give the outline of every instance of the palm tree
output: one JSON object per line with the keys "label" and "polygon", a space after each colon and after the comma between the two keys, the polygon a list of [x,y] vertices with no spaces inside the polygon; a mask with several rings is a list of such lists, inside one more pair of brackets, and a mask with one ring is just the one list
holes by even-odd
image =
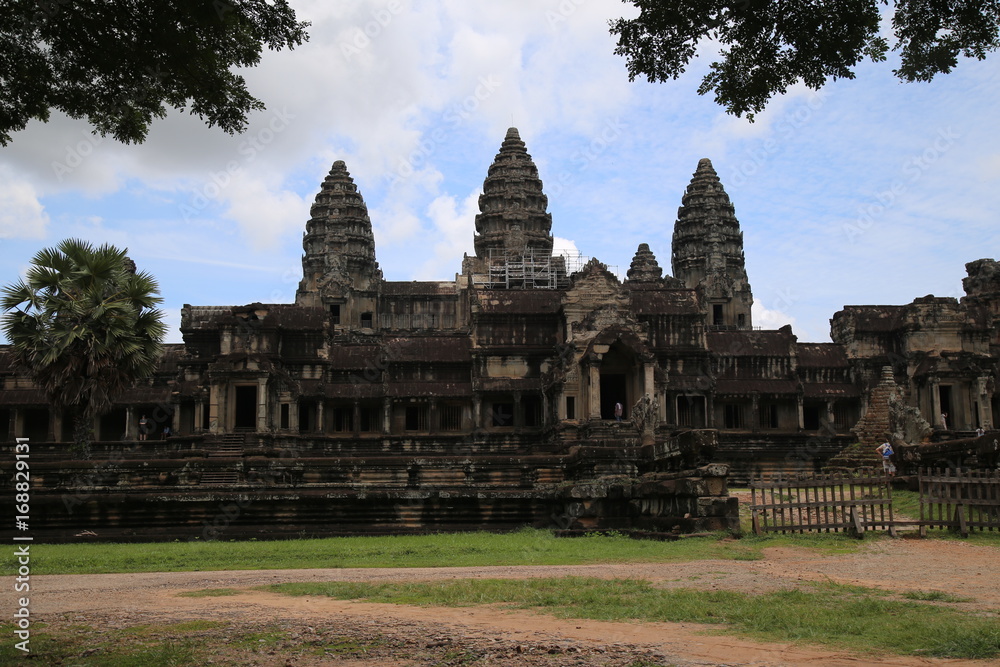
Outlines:
{"label": "palm tree", "polygon": [[66,239],[53,248],[43,249],[34,257],[24,279],[3,288],[0,305],[4,313],[1,328],[11,344],[16,365],[26,370],[46,393],[52,406],[65,414],[72,413],[74,424],[74,448],[88,458],[94,419],[111,409],[113,401],[136,382],[153,373],[161,353],[161,342],[166,332],[161,313],[155,306],[161,302],[156,281],[149,273],[139,272],[124,251],[108,244],[97,247],[78,239]]}

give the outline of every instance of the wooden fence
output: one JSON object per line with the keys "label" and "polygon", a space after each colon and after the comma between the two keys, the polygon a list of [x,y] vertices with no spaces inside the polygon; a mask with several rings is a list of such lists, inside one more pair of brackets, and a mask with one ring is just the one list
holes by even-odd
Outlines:
{"label": "wooden fence", "polygon": [[970,529],[989,530],[1000,529],[1000,471],[959,471],[946,469],[942,470],[921,470],[919,474],[920,502],[920,529],[922,536],[928,527],[957,529],[963,536],[968,535]]}
{"label": "wooden fence", "polygon": [[868,528],[884,528],[895,534],[890,486],[884,476],[870,473],[857,477],[838,474],[818,475],[801,479],[775,479],[751,481],[751,514],[754,533],[760,535],[769,532],[804,532],[808,531],[835,532],[845,531],[860,535]]}
{"label": "wooden fence", "polygon": [[818,475],[807,478],[791,479],[776,478],[750,481],[752,530],[758,535],[770,532],[848,532],[860,536],[867,530],[884,529],[894,536],[898,527],[917,526],[923,536],[928,528],[946,528],[956,530],[966,537],[971,529],[1000,530],[1000,471],[921,470],[918,476],[920,496],[920,519],[899,519],[894,516],[891,486],[885,476],[863,471],[860,476],[832,475]]}

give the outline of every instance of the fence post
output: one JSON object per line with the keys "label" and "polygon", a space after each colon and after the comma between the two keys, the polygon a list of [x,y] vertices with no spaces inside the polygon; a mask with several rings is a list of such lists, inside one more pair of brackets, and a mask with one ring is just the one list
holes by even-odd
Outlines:
{"label": "fence post", "polygon": [[859,539],[863,539],[865,528],[858,515],[857,510],[857,506],[851,505],[850,516],[852,524],[851,530],[851,534]]}
{"label": "fence post", "polygon": [[956,508],[954,520],[958,530],[963,538],[969,536],[969,532],[965,517],[965,514],[963,510],[964,506],[961,504],[957,504]]}

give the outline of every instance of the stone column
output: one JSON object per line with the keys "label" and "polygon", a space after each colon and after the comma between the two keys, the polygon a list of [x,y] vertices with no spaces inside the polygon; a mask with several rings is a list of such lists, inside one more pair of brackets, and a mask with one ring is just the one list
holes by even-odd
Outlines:
{"label": "stone column", "polygon": [[480,395],[476,395],[473,397],[472,408],[472,413],[473,429],[475,430],[483,428],[482,421],[482,401]]}
{"label": "stone column", "polygon": [[258,378],[257,397],[257,407],[256,430],[258,433],[266,431],[268,426],[267,401],[267,377],[262,378]]}
{"label": "stone column", "polygon": [[827,428],[834,428],[834,421],[835,417],[834,408],[834,400],[828,400],[826,404],[827,410]]}
{"label": "stone column", "polygon": [[521,392],[514,392],[513,395],[514,400],[513,423],[514,428],[520,428],[524,426],[524,412]]}
{"label": "stone column", "polygon": [[316,424],[314,430],[316,433],[326,434],[325,412],[324,408],[325,400],[321,397],[316,403]]}
{"label": "stone column", "polygon": [[798,431],[804,430],[804,398],[798,395],[797,400]]}
{"label": "stone column", "polygon": [[209,432],[213,434],[221,433],[225,428],[223,421],[224,417],[224,412],[225,388],[222,384],[213,382],[210,386],[209,411]]}
{"label": "stone column", "polygon": [[437,432],[439,424],[439,418],[438,401],[433,399],[429,400],[428,428],[428,432],[433,435]]}
{"label": "stone column", "polygon": [[755,391],[751,396],[752,401],[751,406],[751,413],[750,417],[751,421],[750,429],[752,433],[757,433],[760,427],[761,418],[760,413],[760,398],[759,393]]}
{"label": "stone column", "polygon": [[600,404],[601,400],[600,389],[600,368],[595,364],[591,363],[589,367],[589,378],[590,380],[588,388],[589,402],[589,419],[601,419],[601,415]]}
{"label": "stone column", "polygon": [[361,412],[360,403],[357,399],[353,403],[352,426],[352,431],[355,436],[359,436],[360,432]]}
{"label": "stone column", "polygon": [[194,433],[200,433],[203,431],[205,412],[205,402],[201,400],[195,401],[194,414]]}
{"label": "stone column", "polygon": [[387,435],[391,434],[392,416],[392,399],[388,397],[384,399],[383,406],[383,434]]}
{"label": "stone column", "polygon": [[20,431],[18,427],[21,417],[21,413],[20,409],[12,407],[9,411],[8,433],[6,435],[7,439],[12,442],[19,436]]}
{"label": "stone column", "polygon": [[125,431],[124,431],[126,440],[133,441],[137,439],[137,434],[138,426],[137,422],[138,418],[135,413],[135,407],[130,405],[126,407]]}
{"label": "stone column", "polygon": [[289,430],[293,433],[299,434],[299,402],[296,398],[289,403]]}
{"label": "stone column", "polygon": [[52,409],[50,412],[49,427],[50,435],[49,439],[54,442],[61,441],[63,416],[62,412]]}
{"label": "stone column", "polygon": [[940,382],[938,378],[932,378],[930,384],[932,417],[931,422],[935,427],[940,429],[944,427],[941,418],[940,387]]}
{"label": "stone column", "polygon": [[649,394],[651,398],[655,398],[655,371],[653,362],[648,362],[644,364],[644,381],[643,394]]}

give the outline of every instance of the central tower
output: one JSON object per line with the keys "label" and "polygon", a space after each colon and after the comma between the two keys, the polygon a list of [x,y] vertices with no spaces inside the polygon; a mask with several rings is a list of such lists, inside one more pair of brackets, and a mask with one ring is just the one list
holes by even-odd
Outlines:
{"label": "central tower", "polygon": [[701,290],[709,307],[709,325],[720,328],[751,329],[752,294],[745,267],[742,232],[733,206],[708,158],[699,161],[696,171],[683,196],[674,227],[672,246],[672,274],[689,288]]}
{"label": "central tower", "polygon": [[500,149],[488,171],[479,200],[480,211],[475,220],[476,235],[474,241],[477,258],[488,261],[493,253],[525,253],[551,256],[553,241],[551,234],[551,214],[546,212],[547,198],[543,193],[538,171],[516,128],[509,128]]}

